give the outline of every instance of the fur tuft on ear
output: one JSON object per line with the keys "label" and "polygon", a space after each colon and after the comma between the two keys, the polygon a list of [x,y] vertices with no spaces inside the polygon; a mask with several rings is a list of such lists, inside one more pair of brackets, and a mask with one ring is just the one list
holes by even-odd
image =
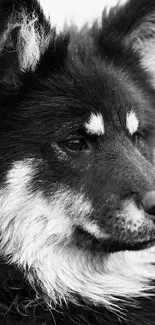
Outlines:
{"label": "fur tuft on ear", "polygon": [[38,17],[34,14],[36,13],[28,14],[24,11],[20,13],[13,14],[9,21],[0,41],[0,50],[1,54],[4,50],[10,50],[16,51],[19,61],[19,66],[20,70],[35,70],[38,61],[39,61],[41,54],[43,54],[48,47],[50,40],[50,34],[46,35],[46,34],[42,26],[39,26],[38,21]]}
{"label": "fur tuft on ear", "polygon": [[19,60],[19,61],[20,70],[35,70],[37,63],[40,59],[40,57],[44,52],[47,48],[50,40],[50,35],[45,35],[45,32],[41,25],[38,28],[38,19],[33,12],[30,18],[30,15],[27,16],[25,13],[21,13],[21,20],[19,25],[19,29],[17,37],[17,53]]}
{"label": "fur tuft on ear", "polygon": [[17,85],[18,81],[17,75],[22,72],[31,71],[35,71],[38,63],[41,57],[47,49],[51,40],[52,36],[52,32],[49,25],[47,21],[41,21],[40,17],[35,7],[33,11],[32,8],[26,8],[22,7],[20,1],[20,6],[14,7],[10,11],[9,18],[5,16],[5,26],[3,30],[1,30],[0,41],[0,76],[1,82],[13,87]]}

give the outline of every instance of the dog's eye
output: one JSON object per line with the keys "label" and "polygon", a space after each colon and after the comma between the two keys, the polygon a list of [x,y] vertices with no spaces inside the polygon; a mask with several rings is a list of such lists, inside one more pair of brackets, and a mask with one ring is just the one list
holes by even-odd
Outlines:
{"label": "dog's eye", "polygon": [[78,139],[73,139],[66,141],[62,143],[61,142],[61,146],[62,146],[66,149],[72,152],[76,152],[83,151],[88,149],[88,145],[84,138],[76,138]]}

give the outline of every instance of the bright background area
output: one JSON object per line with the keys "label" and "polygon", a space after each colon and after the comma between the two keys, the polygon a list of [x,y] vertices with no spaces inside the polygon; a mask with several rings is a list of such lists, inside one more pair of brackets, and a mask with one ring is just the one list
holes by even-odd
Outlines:
{"label": "bright background area", "polygon": [[[118,3],[118,0],[79,0],[75,1],[67,0],[39,0],[43,8],[45,14],[50,17],[52,24],[57,26],[57,28],[61,30],[63,27],[65,22],[70,23],[71,21],[75,23],[78,27],[80,27],[87,22],[90,26],[94,19],[96,19],[100,20],[102,12],[105,6],[108,9],[113,6],[114,6]],[[119,3],[120,5],[127,1],[125,0],[120,0]]]}

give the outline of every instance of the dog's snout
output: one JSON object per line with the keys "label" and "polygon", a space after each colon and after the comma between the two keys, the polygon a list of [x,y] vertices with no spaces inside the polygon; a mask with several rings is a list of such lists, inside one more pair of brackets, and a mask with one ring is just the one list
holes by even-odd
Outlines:
{"label": "dog's snout", "polygon": [[144,211],[152,216],[154,216],[154,221],[155,219],[155,191],[150,191],[146,193],[145,193],[142,199],[142,203],[141,201]]}

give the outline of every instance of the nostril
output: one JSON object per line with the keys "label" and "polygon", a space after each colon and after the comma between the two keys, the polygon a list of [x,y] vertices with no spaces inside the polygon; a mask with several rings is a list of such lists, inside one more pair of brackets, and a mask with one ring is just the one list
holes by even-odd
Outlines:
{"label": "nostril", "polygon": [[145,212],[151,215],[154,215],[155,217],[155,191],[151,191],[146,193],[145,194],[141,202],[143,208]]}

